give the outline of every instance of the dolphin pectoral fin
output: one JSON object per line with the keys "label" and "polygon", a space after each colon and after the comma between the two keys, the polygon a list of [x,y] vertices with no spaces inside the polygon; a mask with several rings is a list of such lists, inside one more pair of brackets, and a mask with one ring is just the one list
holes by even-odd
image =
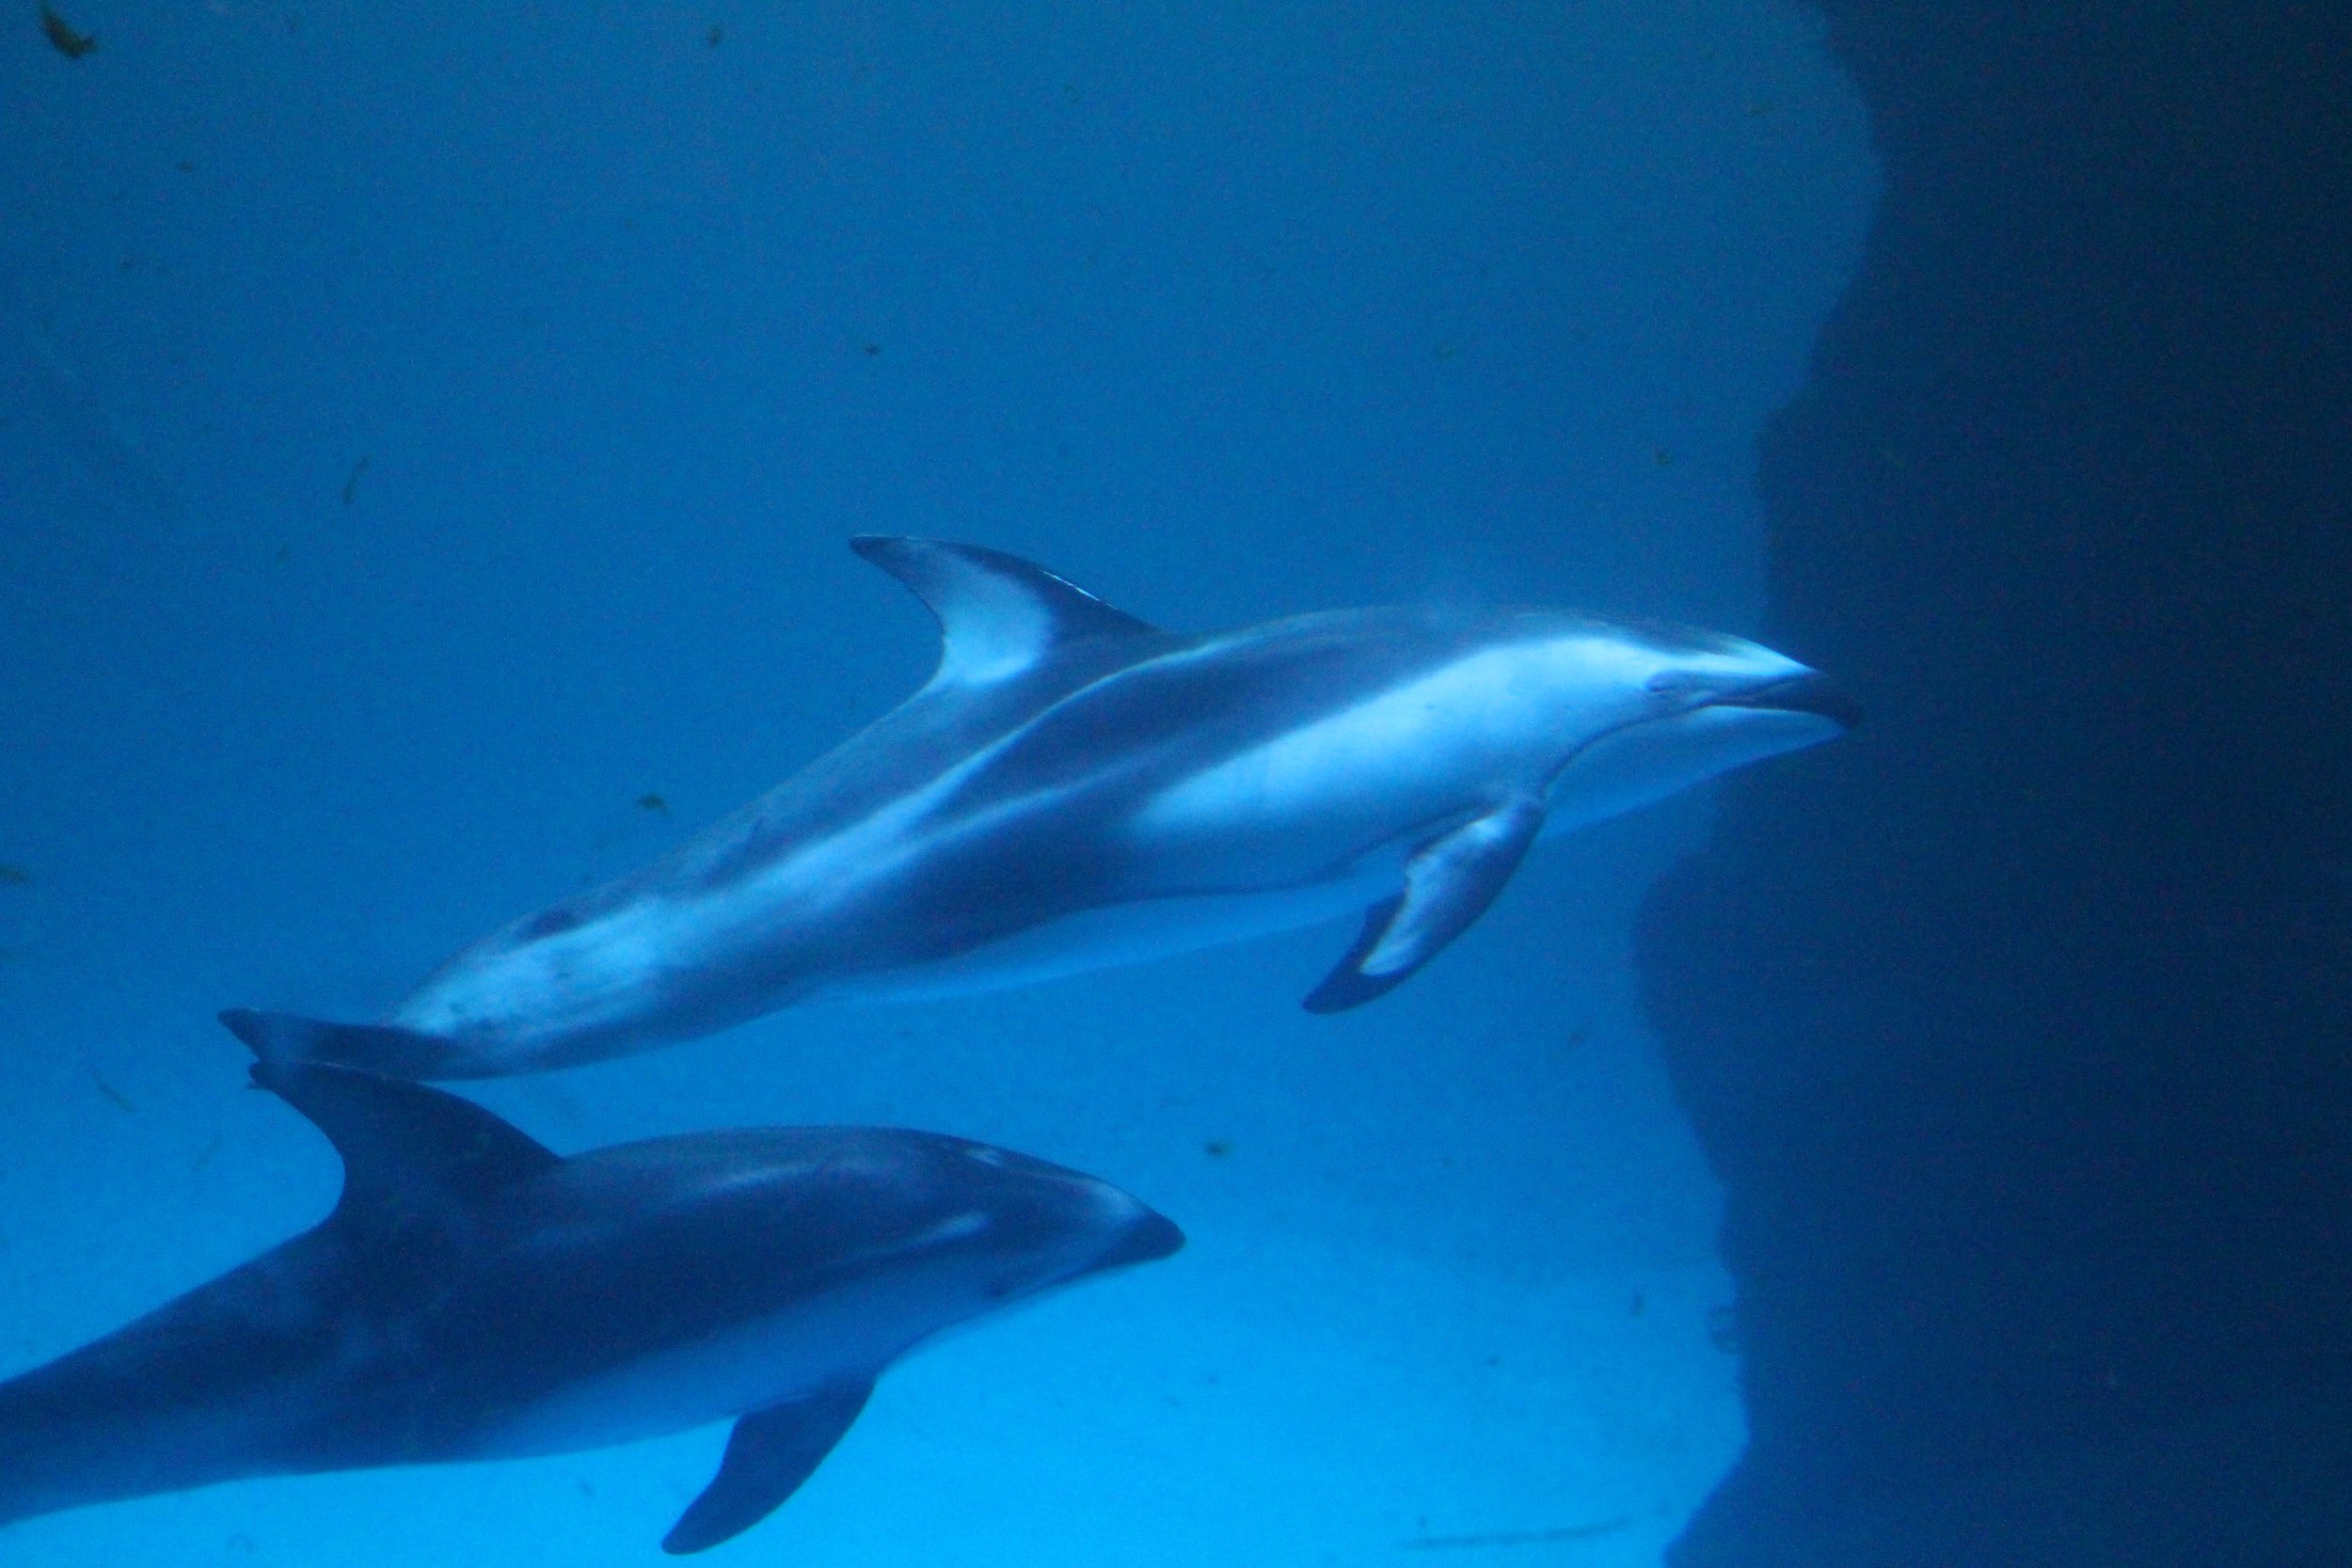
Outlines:
{"label": "dolphin pectoral fin", "polygon": [[722,1544],[758,1523],[798,1490],[840,1440],[862,1411],[873,1389],[870,1380],[834,1384],[803,1400],[754,1412],[737,1421],[716,1477],[687,1509],[662,1542],[662,1550],[673,1555],[693,1554]]}
{"label": "dolphin pectoral fin", "polygon": [[1334,1013],[1363,1005],[1401,984],[1485,912],[1523,859],[1541,829],[1545,812],[1540,800],[1518,796],[1425,846],[1406,863],[1404,891],[1370,907],[1357,940],[1340,962],[1303,1002],[1308,1011]]}
{"label": "dolphin pectoral fin", "polygon": [[989,548],[932,540],[861,535],[850,542],[857,554],[898,578],[932,610],[941,626],[944,651],[932,685],[977,685],[1008,678],[1028,669],[1061,643],[1100,637],[1155,635],[1157,629],[1028,561]]}
{"label": "dolphin pectoral fin", "polygon": [[425,1079],[478,1076],[456,1043],[427,1033],[388,1025],[334,1023],[289,1014],[239,1008],[220,1012],[219,1021],[264,1063],[319,1063],[360,1069],[392,1077]]}
{"label": "dolphin pectoral fin", "polygon": [[1381,940],[1406,899],[1400,893],[1370,905],[1356,941],[1335,967],[1301,1004],[1310,1012],[1331,1013],[1348,1009],[1378,997],[1406,977],[1401,974],[1391,978],[1375,979],[1365,974],[1360,966]]}

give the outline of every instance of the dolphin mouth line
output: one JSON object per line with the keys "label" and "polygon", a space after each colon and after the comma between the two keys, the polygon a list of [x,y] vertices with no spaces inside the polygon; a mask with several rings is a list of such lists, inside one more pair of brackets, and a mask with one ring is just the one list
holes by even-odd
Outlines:
{"label": "dolphin mouth line", "polygon": [[1601,743],[1646,724],[1714,708],[1740,708],[1809,714],[1828,720],[1848,731],[1862,721],[1863,708],[1848,690],[1818,672],[1808,671],[1745,690],[1712,697],[1696,706],[1674,713],[1644,715],[1609,727],[1582,740],[1546,775],[1542,791],[1548,798],[1573,766]]}
{"label": "dolphin mouth line", "polygon": [[1704,706],[1744,708],[1808,714],[1825,719],[1846,729],[1852,729],[1862,721],[1864,709],[1849,690],[1815,671],[1746,690],[1713,698]]}

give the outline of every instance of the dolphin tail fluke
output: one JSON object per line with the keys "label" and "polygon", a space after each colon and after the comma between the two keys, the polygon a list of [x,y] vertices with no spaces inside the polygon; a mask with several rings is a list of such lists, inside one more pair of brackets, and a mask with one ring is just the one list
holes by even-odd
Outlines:
{"label": "dolphin tail fluke", "polygon": [[458,1043],[431,1034],[389,1025],[335,1023],[289,1014],[239,1008],[221,1012],[219,1021],[252,1051],[261,1063],[276,1066],[313,1063],[361,1069],[387,1076],[421,1080],[479,1076],[479,1072]]}
{"label": "dolphin tail fluke", "polygon": [[869,1381],[848,1381],[822,1389],[809,1398],[751,1413],[737,1422],[716,1477],[687,1510],[662,1543],[663,1551],[675,1555],[692,1554],[722,1544],[759,1522],[798,1490],[843,1436],[864,1408],[873,1387]]}
{"label": "dolphin tail fluke", "polygon": [[1303,1001],[1306,1009],[1322,1014],[1345,1010],[1377,998],[1408,978],[1486,911],[1522,860],[1540,831],[1544,817],[1543,802],[1532,797],[1518,797],[1434,840],[1407,860],[1404,891],[1371,907],[1355,944],[1321,984]]}

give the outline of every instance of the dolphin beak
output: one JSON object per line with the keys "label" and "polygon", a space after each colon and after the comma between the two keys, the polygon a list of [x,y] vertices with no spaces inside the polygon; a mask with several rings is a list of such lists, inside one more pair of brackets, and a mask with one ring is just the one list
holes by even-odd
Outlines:
{"label": "dolphin beak", "polygon": [[1185,1244],[1185,1237],[1175,1224],[1154,1211],[1145,1210],[1129,1227],[1124,1233],[1096,1262],[1095,1269],[1106,1269],[1152,1261],[1170,1256]]}
{"label": "dolphin beak", "polygon": [[1859,703],[1849,691],[1820,673],[1810,671],[1740,693],[1717,698],[1708,705],[1740,707],[1809,714],[1830,721],[1843,729],[1851,729],[1861,722],[1864,714]]}

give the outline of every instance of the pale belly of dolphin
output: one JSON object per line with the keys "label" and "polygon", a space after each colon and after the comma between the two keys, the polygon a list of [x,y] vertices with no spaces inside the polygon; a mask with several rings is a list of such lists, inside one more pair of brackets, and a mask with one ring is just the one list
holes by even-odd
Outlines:
{"label": "pale belly of dolphin", "polygon": [[858,1288],[834,1291],[723,1332],[651,1354],[537,1400],[485,1433],[475,1458],[522,1458],[620,1445],[709,1425],[807,1396],[849,1377],[866,1381],[938,1325],[942,1315],[923,1287],[901,1281],[893,1289]]}

